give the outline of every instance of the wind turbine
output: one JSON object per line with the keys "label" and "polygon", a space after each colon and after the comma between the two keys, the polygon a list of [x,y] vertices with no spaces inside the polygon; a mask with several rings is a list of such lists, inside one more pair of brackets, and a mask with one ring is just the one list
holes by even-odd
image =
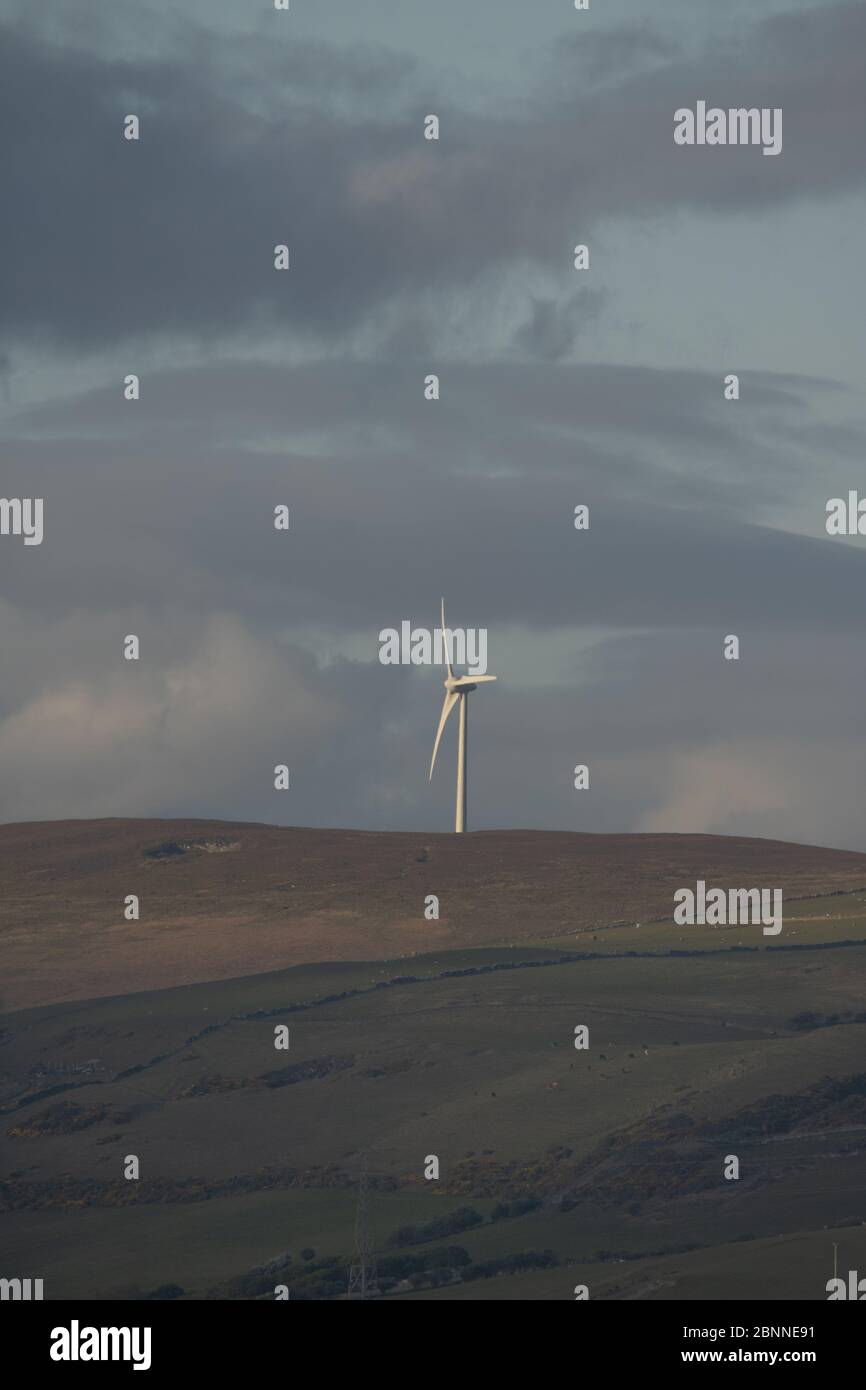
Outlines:
{"label": "wind turbine", "polygon": [[495,675],[483,675],[455,677],[452,669],[450,648],[448,640],[449,634],[445,626],[444,597],[441,604],[441,623],[442,639],[445,649],[448,676],[444,683],[446,693],[435,741],[428,780],[432,780],[433,771],[437,753],[445,724],[452,709],[459,701],[459,729],[455,832],[462,833],[466,830],[467,784],[466,770],[468,735],[468,695],[477,688],[478,684],[497,680]]}

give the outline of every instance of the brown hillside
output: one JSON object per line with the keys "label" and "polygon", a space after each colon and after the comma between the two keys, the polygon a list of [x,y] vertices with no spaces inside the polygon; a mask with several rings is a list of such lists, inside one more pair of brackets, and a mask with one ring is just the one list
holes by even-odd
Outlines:
{"label": "brown hillside", "polygon": [[[670,914],[674,889],[703,878],[715,887],[783,887],[786,899],[866,886],[866,854],[732,837],[672,835],[597,835],[561,832],[499,831],[452,835],[287,828],[215,821],[109,819],[0,825],[0,919],[5,1009],[245,975],[312,961],[386,959],[444,948],[519,942]],[[141,898],[141,921],[125,922],[123,908],[128,893]],[[424,920],[424,897],[434,892],[440,899],[440,921]]]}

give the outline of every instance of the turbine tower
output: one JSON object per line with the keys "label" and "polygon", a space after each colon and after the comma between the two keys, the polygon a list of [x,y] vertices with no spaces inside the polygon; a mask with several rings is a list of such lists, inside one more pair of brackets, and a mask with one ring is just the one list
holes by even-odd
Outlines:
{"label": "turbine tower", "polygon": [[444,726],[452,709],[459,701],[458,759],[455,828],[455,833],[463,833],[466,828],[467,792],[468,708],[468,695],[477,688],[478,684],[497,680],[495,675],[483,675],[455,677],[451,666],[450,635],[445,625],[444,597],[441,604],[441,629],[446,658],[448,676],[444,683],[446,693],[435,741],[428,780],[432,780],[434,766]]}

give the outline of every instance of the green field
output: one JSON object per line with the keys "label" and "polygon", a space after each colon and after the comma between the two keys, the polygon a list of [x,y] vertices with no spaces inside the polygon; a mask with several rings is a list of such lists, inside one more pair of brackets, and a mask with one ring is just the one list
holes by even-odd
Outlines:
{"label": "green field", "polygon": [[[370,1173],[369,1218],[380,1260],[457,1246],[470,1275],[434,1289],[390,1275],[390,1297],[570,1298],[577,1282],[590,1282],[593,1297],[821,1297],[835,1227],[853,1242],[866,1215],[866,944],[866,924],[864,895],[790,904],[783,932],[769,951],[755,929],[691,929],[685,947],[669,923],[611,928],[574,950],[574,942],[450,952],[389,963],[305,966],[260,976],[27,1011],[3,1020],[4,1248],[13,1263],[46,1280],[46,1297],[127,1298],[171,1284],[191,1298],[263,1295],[242,1280],[265,1263],[303,1298],[306,1272],[330,1257],[336,1267],[332,1297],[352,1257],[357,1175],[363,1158]],[[479,1220],[466,1230],[388,1245],[397,1229],[441,1221],[468,1206]],[[487,1265],[511,1260],[546,1250],[552,1267],[501,1273]],[[274,1027],[290,1027],[290,1050],[274,1050]],[[141,1162],[138,1181],[122,1177],[127,1154]],[[589,1048],[574,1049],[576,1026],[589,1028]],[[423,1178],[429,1155],[439,1158],[439,1180]],[[728,1155],[739,1159],[739,1179],[723,1177]],[[794,1272],[791,1248],[811,1252]],[[742,936],[758,950],[730,950]]]}

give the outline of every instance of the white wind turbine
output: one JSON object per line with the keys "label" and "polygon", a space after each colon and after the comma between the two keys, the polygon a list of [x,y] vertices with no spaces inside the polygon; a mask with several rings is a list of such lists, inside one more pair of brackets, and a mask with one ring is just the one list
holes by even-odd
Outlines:
{"label": "white wind turbine", "polygon": [[442,639],[445,649],[448,676],[444,683],[446,693],[435,741],[428,780],[432,780],[433,771],[437,753],[445,724],[451,711],[458,702],[460,706],[459,719],[458,758],[455,833],[463,833],[466,828],[467,784],[466,764],[467,760],[468,728],[467,711],[469,693],[476,689],[478,684],[497,680],[495,675],[483,675],[455,677],[452,668],[449,640],[450,634],[445,626],[444,597],[441,606],[441,623]]}

